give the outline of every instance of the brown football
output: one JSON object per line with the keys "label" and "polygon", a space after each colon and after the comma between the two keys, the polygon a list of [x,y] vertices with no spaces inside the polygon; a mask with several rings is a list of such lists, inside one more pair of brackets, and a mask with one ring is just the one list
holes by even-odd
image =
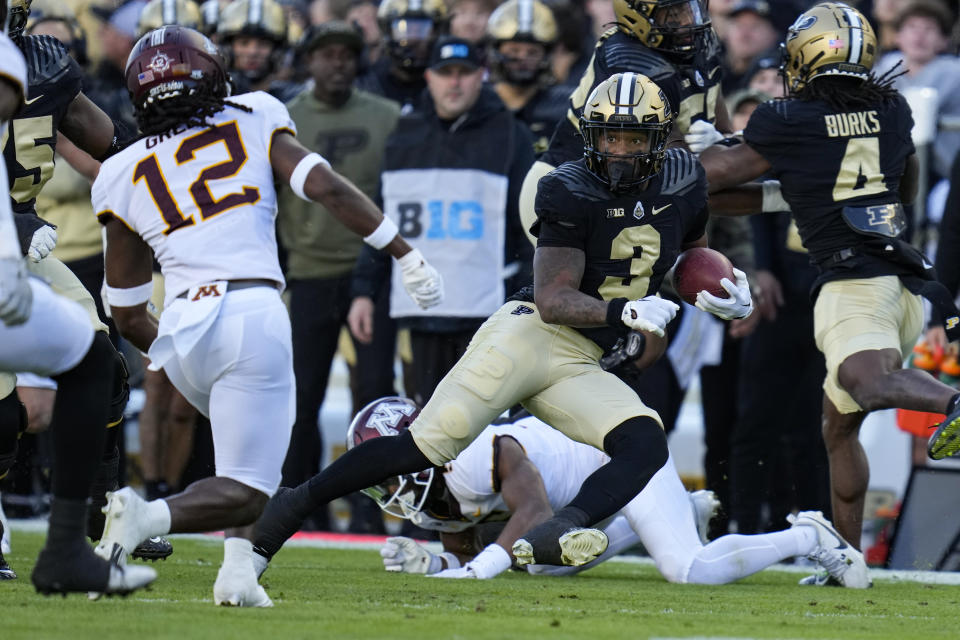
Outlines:
{"label": "brown football", "polygon": [[673,282],[675,290],[682,299],[691,305],[695,305],[697,295],[701,290],[705,290],[714,295],[723,298],[729,297],[727,291],[721,286],[720,282],[723,278],[727,278],[732,282],[736,282],[732,264],[726,256],[712,249],[699,247],[690,249],[681,253],[674,267]]}

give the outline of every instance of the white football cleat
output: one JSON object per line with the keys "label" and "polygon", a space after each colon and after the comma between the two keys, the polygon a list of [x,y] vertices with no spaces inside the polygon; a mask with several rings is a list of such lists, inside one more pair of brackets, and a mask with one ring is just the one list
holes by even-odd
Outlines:
{"label": "white football cleat", "polygon": [[714,492],[709,490],[699,490],[688,494],[693,509],[695,522],[700,539],[704,545],[708,544],[709,523],[716,515],[721,507],[721,503]]}
{"label": "white football cleat", "polygon": [[258,583],[253,564],[246,566],[242,563],[223,564],[219,571],[213,590],[215,604],[219,606],[260,607],[270,607],[274,606],[264,589]]}
{"label": "white football cleat", "polygon": [[146,521],[147,503],[130,486],[107,494],[107,505],[102,509],[106,515],[103,535],[94,552],[102,558],[116,563],[125,567],[128,554],[134,550],[141,542],[149,537],[149,532],[144,531],[141,525]]}
{"label": "white football cleat", "polygon": [[[845,587],[862,589],[872,587],[868,569],[861,553],[852,547],[833,527],[820,511],[803,511],[796,515],[790,514],[787,519],[793,527],[802,526],[812,526],[817,533],[818,545],[808,556],[826,570],[829,576]],[[814,584],[825,585],[830,581],[815,580]]]}

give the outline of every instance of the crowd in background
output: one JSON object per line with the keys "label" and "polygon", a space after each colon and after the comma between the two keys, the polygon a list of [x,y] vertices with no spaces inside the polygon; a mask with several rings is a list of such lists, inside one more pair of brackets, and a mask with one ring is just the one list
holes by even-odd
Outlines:
{"label": "crowd in background", "polygon": [[[298,199],[285,186],[280,195],[278,227],[292,322],[297,393],[297,417],[282,484],[294,487],[314,475],[324,459],[318,416],[337,351],[348,361],[354,412],[381,396],[403,394],[423,404],[486,317],[530,277],[533,251],[517,210],[522,180],[567,110],[569,97],[587,68],[596,40],[615,20],[613,0],[382,0],[237,0],[196,5],[189,0],[133,0],[117,6],[104,2],[33,0],[27,34],[50,34],[64,42],[87,73],[83,92],[114,119],[136,126],[123,77],[127,56],[141,33],[172,22],[197,28],[217,41],[231,70],[235,93],[262,89],[287,103],[302,143],[324,157],[377,203],[398,203],[400,234],[430,237],[442,248],[429,259],[443,273],[448,300],[426,312],[413,307],[392,282],[389,263],[315,204]],[[645,402],[659,411],[668,430],[673,428],[686,390],[699,375],[706,437],[706,482],[727,507],[712,533],[754,533],[785,528],[784,516],[797,506],[830,512],[829,480],[819,423],[825,362],[814,344],[810,286],[815,276],[789,214],[771,214],[715,223],[709,240],[750,276],[758,313],[725,326],[688,306],[670,328],[671,353],[644,375]],[[926,178],[911,232],[933,252],[939,223],[956,232],[960,215],[960,67],[956,3],[937,0],[870,0],[853,3],[873,21],[881,51],[874,72],[898,74],[897,89],[913,92],[915,120],[930,121],[934,134],[920,147]],[[722,95],[736,131],[743,128],[757,104],[783,95],[778,46],[794,17],[814,3],[800,0],[713,0],[708,9],[723,47]],[[125,466],[128,483],[142,483],[149,499],[165,496],[213,471],[209,427],[160,372],[148,372],[133,350],[134,379],[147,398],[138,415],[139,453]],[[101,234],[92,211],[84,161],[61,136],[55,174],[37,200],[37,214],[58,226],[59,241],[53,255],[65,262],[99,299],[103,267]],[[42,514],[47,450],[42,415],[33,414],[17,466],[0,486],[8,516]],[[350,528],[355,531],[380,532],[384,524],[365,499],[357,499]],[[945,372],[952,359],[936,331],[926,341]],[[29,409],[31,395],[50,392],[28,377],[20,379],[20,396]],[[325,509],[307,522],[320,531],[333,526]],[[960,273],[940,274],[954,294],[960,284]],[[157,275],[154,305],[162,304],[162,279]],[[922,464],[925,439],[919,438],[915,460]],[[395,362],[399,357],[404,375],[395,381]]]}

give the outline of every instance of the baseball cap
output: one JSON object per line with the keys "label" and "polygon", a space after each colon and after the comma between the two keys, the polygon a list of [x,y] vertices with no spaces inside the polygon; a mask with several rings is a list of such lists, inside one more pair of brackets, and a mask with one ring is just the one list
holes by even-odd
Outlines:
{"label": "baseball cap", "polygon": [[436,70],[454,64],[458,64],[473,70],[483,66],[480,54],[476,47],[465,39],[448,36],[440,39],[434,45],[429,62],[429,69]]}
{"label": "baseball cap", "polygon": [[344,44],[358,54],[362,52],[364,45],[362,34],[352,25],[342,20],[333,20],[309,27],[301,41],[301,49],[308,53],[319,47],[329,44]]}
{"label": "baseball cap", "polygon": [[147,4],[145,0],[131,0],[113,9],[103,6],[91,6],[91,12],[96,16],[116,30],[134,40],[138,39],[138,26],[139,18],[143,8]]}
{"label": "baseball cap", "polygon": [[752,12],[761,17],[773,23],[770,4],[765,0],[738,0],[728,14],[730,18],[745,12]]}

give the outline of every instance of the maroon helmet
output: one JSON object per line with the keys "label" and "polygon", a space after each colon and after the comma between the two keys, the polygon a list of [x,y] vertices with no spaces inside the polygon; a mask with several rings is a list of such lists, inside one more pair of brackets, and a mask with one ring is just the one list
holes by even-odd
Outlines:
{"label": "maroon helmet", "polygon": [[225,66],[218,49],[208,38],[199,32],[183,26],[168,25],[147,33],[136,42],[129,56],[125,73],[125,81],[135,108],[140,111],[153,102],[175,97],[192,95],[199,86],[209,86],[216,96],[225,97],[229,94],[229,83]]}
{"label": "maroon helmet", "polygon": [[[347,448],[351,449],[361,443],[374,438],[396,436],[400,435],[408,429],[420,412],[420,408],[410,399],[395,396],[381,398],[366,405],[355,417],[351,423],[347,435]],[[416,474],[408,474],[391,478],[361,492],[375,500],[383,511],[402,519],[410,519],[422,509],[427,499],[434,476],[434,469],[431,468]]]}

